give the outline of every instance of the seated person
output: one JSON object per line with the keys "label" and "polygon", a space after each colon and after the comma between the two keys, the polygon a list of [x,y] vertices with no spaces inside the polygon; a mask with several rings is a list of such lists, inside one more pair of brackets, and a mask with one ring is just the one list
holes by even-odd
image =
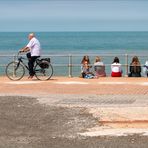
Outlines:
{"label": "seated person", "polygon": [[90,65],[89,57],[88,56],[84,56],[81,62],[81,74],[83,78],[92,78],[93,76],[93,74],[90,70],[91,66]]}
{"label": "seated person", "polygon": [[148,77],[148,61],[146,61],[144,66],[143,67],[143,71],[144,77]]}
{"label": "seated person", "polygon": [[121,77],[122,76],[122,72],[121,65],[119,61],[119,58],[117,57],[115,57],[112,64],[111,65],[111,76],[114,77]]}
{"label": "seated person", "polygon": [[96,56],[96,58],[94,64],[95,77],[97,78],[100,77],[105,77],[106,76],[105,67],[105,66],[101,60],[99,56]]}
{"label": "seated person", "polygon": [[141,66],[139,60],[137,56],[134,56],[130,65],[130,70],[129,68],[130,72],[128,76],[131,77],[141,77]]}

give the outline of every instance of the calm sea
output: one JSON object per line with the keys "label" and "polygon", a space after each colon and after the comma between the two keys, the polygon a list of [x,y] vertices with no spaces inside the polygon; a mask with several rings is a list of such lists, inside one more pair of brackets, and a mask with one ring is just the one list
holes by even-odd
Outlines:
{"label": "calm sea", "polygon": [[[98,55],[105,54],[111,54],[115,55],[118,54],[124,55],[122,54],[132,54],[137,55],[142,54],[147,56],[148,54],[148,32],[36,32],[36,36],[39,40],[42,46],[43,51],[42,52],[43,54],[58,55],[63,54],[61,55],[68,54],[78,54],[85,55],[94,54]],[[27,35],[28,37],[28,32],[0,32],[0,55],[15,54],[21,48],[25,46],[28,42]],[[55,60],[54,56],[52,59],[53,63],[58,64],[66,64],[69,60],[64,58],[62,59],[56,58]],[[108,64],[112,62],[113,58],[104,57],[103,59],[104,63]],[[80,64],[82,56],[81,56],[74,59],[73,60],[74,64]],[[1,63],[10,61],[4,58],[0,58]],[[121,59],[121,63],[123,63],[125,59],[124,57],[120,57]],[[93,62],[95,57],[91,57],[91,61]],[[148,57],[145,57],[142,62],[143,64],[146,59]],[[56,73],[61,73],[61,67],[60,70]]]}
{"label": "calm sea", "polygon": [[[76,54],[83,53],[123,53],[121,54],[130,53],[143,53],[148,52],[148,32],[37,32],[36,35],[39,40],[40,40],[44,53],[56,54],[73,53],[78,53]],[[0,53],[12,53],[17,52],[17,50],[26,45],[28,41],[27,39],[28,33],[26,32],[0,32]]]}

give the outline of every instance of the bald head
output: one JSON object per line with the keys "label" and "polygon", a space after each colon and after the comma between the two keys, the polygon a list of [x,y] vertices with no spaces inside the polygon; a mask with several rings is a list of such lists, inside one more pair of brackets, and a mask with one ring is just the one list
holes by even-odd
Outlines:
{"label": "bald head", "polygon": [[34,37],[35,37],[35,34],[34,33],[30,33],[28,36],[29,41],[30,40]]}

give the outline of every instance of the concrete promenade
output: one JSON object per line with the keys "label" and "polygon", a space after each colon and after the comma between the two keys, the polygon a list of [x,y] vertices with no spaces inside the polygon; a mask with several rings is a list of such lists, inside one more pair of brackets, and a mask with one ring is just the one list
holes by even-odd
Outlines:
{"label": "concrete promenade", "polygon": [[[61,132],[61,134],[57,132],[52,135],[54,137],[60,137],[64,136],[67,138],[80,136],[84,137],[117,136],[122,136],[137,135],[144,136],[147,140],[148,132],[148,78],[129,78],[125,77],[119,78],[114,78],[108,77],[96,79],[84,79],[76,77],[72,78],[64,77],[52,77],[52,79],[47,81],[39,81],[34,78],[33,80],[28,80],[26,77],[19,81],[12,81],[5,77],[0,77],[0,97],[6,97],[8,102],[5,104],[9,105],[9,101],[13,103],[8,97],[25,97],[34,98],[40,105],[44,105],[48,108],[56,107],[57,108],[63,108],[69,112],[65,113],[63,110],[64,119],[66,114],[70,114],[67,122],[63,124],[63,132],[61,128]],[[78,111],[77,116],[87,115],[87,117],[83,119],[83,124],[79,124],[81,120],[76,119],[71,119],[71,116]],[[64,125],[69,127],[69,130],[65,132]],[[70,128],[71,127],[79,126],[79,128],[77,129]],[[86,120],[87,122],[88,125],[86,125]],[[43,115],[47,114],[47,112]],[[57,116],[57,112],[55,116]],[[62,118],[61,123],[62,125]],[[1,137],[0,140],[1,143]]]}
{"label": "concrete promenade", "polygon": [[74,77],[75,78],[61,77],[51,77],[53,78],[47,81],[40,81],[35,78],[32,79],[34,80],[29,80],[26,78],[21,79],[23,80],[17,81],[12,81],[10,80],[6,77],[0,77],[0,84],[1,82],[0,90],[1,92],[9,94],[9,93],[18,94],[26,94],[30,95],[37,94],[58,94],[87,94],[108,95],[148,95],[148,79],[143,77],[141,78],[127,78],[129,77],[116,78],[108,77],[96,79],[85,79]]}

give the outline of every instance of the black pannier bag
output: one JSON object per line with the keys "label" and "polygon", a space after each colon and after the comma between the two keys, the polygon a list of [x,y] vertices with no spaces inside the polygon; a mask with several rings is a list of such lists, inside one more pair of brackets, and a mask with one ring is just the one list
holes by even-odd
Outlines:
{"label": "black pannier bag", "polygon": [[49,68],[50,58],[45,58],[43,59],[42,59],[39,60],[39,58],[37,62],[41,68]]}

